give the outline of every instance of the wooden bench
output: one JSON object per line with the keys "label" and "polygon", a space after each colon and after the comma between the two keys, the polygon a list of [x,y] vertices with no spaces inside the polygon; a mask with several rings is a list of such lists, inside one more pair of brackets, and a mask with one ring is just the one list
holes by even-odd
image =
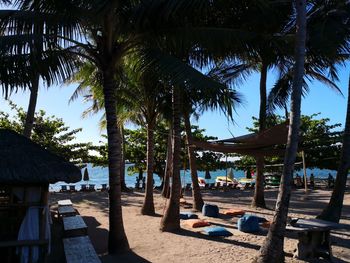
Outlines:
{"label": "wooden bench", "polygon": [[69,216],[73,216],[77,215],[77,213],[75,209],[74,210],[73,206],[67,205],[63,206],[59,206],[58,209],[58,216],[61,217]]}
{"label": "wooden bench", "polygon": [[64,235],[67,237],[74,237],[78,236],[87,235],[87,226],[84,221],[82,217],[78,215],[75,216],[63,217],[63,219]]}
{"label": "wooden bench", "polygon": [[63,239],[64,248],[66,260],[67,263],[101,263],[101,262],[95,251],[95,250],[88,236],[79,236],[81,237],[77,237],[67,238]]}
{"label": "wooden bench", "polygon": [[330,238],[330,231],[336,229],[342,229],[347,227],[344,225],[326,221],[318,219],[298,219],[296,223],[291,226],[287,226],[285,230],[295,232],[298,234],[298,241],[297,249],[294,255],[296,257],[299,259],[310,259],[317,258],[321,257],[327,259],[331,259],[332,253]]}
{"label": "wooden bench", "polygon": [[73,204],[70,199],[66,199],[64,200],[59,200],[58,202],[58,206],[72,206]]}

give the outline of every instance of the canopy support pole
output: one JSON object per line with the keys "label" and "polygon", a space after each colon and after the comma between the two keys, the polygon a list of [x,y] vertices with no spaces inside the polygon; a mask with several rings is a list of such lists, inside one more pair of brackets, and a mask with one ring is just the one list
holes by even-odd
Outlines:
{"label": "canopy support pole", "polygon": [[226,154],[226,188],[227,186],[228,181],[227,183],[228,176],[228,157]]}

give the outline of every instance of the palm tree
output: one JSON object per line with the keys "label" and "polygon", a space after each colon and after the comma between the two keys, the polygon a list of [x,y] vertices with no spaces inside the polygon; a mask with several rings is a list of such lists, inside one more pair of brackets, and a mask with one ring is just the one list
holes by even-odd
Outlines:
{"label": "palm tree", "polygon": [[193,209],[199,211],[201,211],[204,204],[199,185],[198,180],[197,167],[195,154],[194,150],[192,146],[192,133],[191,128],[190,117],[189,113],[185,112],[183,114],[184,118],[184,122],[186,135],[186,141],[188,153],[189,163],[191,173],[192,187]]}
{"label": "palm tree", "polygon": [[[31,15],[19,10],[0,10],[0,15],[1,25],[3,33],[1,35],[2,65],[5,69],[2,74],[11,74],[11,68],[17,69],[15,75],[21,83],[8,83],[8,77],[2,77],[2,84],[13,89],[20,87],[30,89],[30,97],[23,131],[23,135],[29,138],[32,132],[40,78],[49,86],[53,83],[57,83],[66,79],[75,71],[78,62],[77,57],[73,55],[67,56],[67,52],[59,46],[56,40],[46,37],[47,32],[53,28],[48,25],[49,16],[42,16],[41,19],[36,19]],[[21,28],[17,28],[11,23],[14,23],[12,16],[25,16],[24,19],[32,19],[32,21],[22,21]],[[33,15],[38,14],[38,7],[34,7]],[[5,96],[9,93],[6,89]],[[33,24],[33,26],[26,26],[29,24]]]}
{"label": "palm tree", "polygon": [[163,231],[170,232],[175,231],[180,229],[180,202],[181,188],[180,175],[181,163],[180,161],[181,143],[180,112],[181,106],[180,90],[176,87],[173,87],[172,92],[173,117],[172,118],[173,133],[172,140],[172,174],[171,191],[169,200],[166,207],[165,213],[162,218],[161,223],[160,230]]}
{"label": "palm tree", "polygon": [[289,130],[282,177],[274,215],[273,222],[270,228],[267,236],[259,252],[259,255],[256,260],[258,262],[284,262],[284,251],[283,253],[284,235],[290,198],[293,167],[295,161],[298,145],[300,122],[300,115],[302,88],[304,72],[306,37],[306,0],[296,0],[295,3],[297,24],[295,54],[295,67],[291,100],[291,106]]}
{"label": "palm tree", "polygon": [[348,92],[347,112],[346,117],[345,128],[343,137],[342,150],[340,164],[338,169],[334,187],[329,203],[318,217],[318,218],[326,220],[335,222],[339,222],[343,205],[344,195],[347,181],[348,173],[350,166],[350,79],[349,77]]}

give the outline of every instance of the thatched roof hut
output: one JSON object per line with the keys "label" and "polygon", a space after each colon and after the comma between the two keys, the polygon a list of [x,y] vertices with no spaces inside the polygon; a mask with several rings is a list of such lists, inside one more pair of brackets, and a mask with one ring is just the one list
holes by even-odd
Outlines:
{"label": "thatched roof hut", "polygon": [[43,148],[29,139],[13,131],[5,129],[0,129],[0,184],[44,184],[55,183],[59,181],[64,181],[67,183],[74,183],[81,180],[81,172],[79,168],[56,155]]}
{"label": "thatched roof hut", "polygon": [[[50,152],[29,139],[10,130],[0,129],[0,254],[5,256],[5,262],[16,262],[20,260],[23,262],[35,262],[44,257],[48,251],[48,245],[50,242],[50,226],[49,222],[50,214],[48,204],[48,184],[63,181],[67,183],[74,183],[81,180],[81,173],[79,168]],[[26,246],[30,247],[31,253],[26,250]]]}

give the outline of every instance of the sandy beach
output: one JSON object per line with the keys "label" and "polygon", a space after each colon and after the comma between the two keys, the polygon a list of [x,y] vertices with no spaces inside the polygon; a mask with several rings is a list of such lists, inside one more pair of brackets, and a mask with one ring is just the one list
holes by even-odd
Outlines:
{"label": "sandy beach", "polygon": [[[214,225],[223,226],[233,233],[232,237],[220,238],[213,238],[200,233],[200,228],[194,229],[186,228],[181,221],[182,230],[177,233],[163,233],[159,231],[159,223],[164,210],[166,199],[162,198],[158,192],[155,193],[155,205],[157,217],[141,216],[140,211],[143,200],[144,193],[140,191],[129,193],[123,194],[123,215],[125,228],[132,252],[112,258],[107,255],[108,219],[108,196],[106,192],[51,193],[50,200],[53,212],[57,207],[57,200],[69,198],[88,225],[88,233],[98,254],[100,255],[103,262],[155,262],[159,263],[168,262],[189,262],[198,263],[209,262],[213,263],[236,262],[250,262],[256,254],[266,235],[266,230],[256,234],[249,234],[238,231],[236,224],[238,218],[220,214],[220,218],[207,218],[198,213],[199,217],[206,219]],[[271,220],[274,210],[264,209],[253,210],[250,206],[253,190],[231,190],[226,192],[220,191],[203,191],[203,198],[206,203],[218,205],[221,211],[227,208],[241,208],[250,213],[265,217]],[[306,196],[302,189],[293,191],[289,215],[295,217],[312,218],[319,213],[329,200],[331,192],[324,190],[313,190]],[[332,234],[334,262],[350,262],[350,231],[337,231]],[[293,253],[297,245],[297,237],[295,233],[287,233],[284,249],[287,253],[286,262],[304,262],[293,258]],[[350,195],[349,190],[345,196],[344,206],[341,223],[350,224]],[[274,207],[278,189],[267,189],[266,194],[266,201],[269,208]],[[185,194],[185,201],[191,202],[190,192]],[[182,207],[180,211],[191,211],[191,209]]]}

